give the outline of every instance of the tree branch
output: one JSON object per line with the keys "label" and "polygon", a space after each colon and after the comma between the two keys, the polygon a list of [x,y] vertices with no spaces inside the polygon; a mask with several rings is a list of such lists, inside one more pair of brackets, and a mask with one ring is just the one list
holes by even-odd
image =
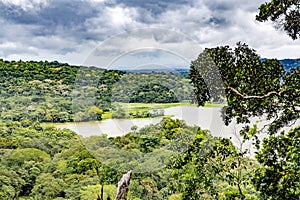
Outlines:
{"label": "tree branch", "polygon": [[274,94],[278,96],[280,96],[283,91],[284,93],[284,90],[283,90],[279,92],[272,91],[267,93],[267,94],[261,96],[251,95],[246,95],[242,94],[237,90],[234,88],[230,86],[226,87],[226,89],[228,89],[232,91],[239,96],[245,99],[249,99],[253,98],[260,99],[266,98]]}

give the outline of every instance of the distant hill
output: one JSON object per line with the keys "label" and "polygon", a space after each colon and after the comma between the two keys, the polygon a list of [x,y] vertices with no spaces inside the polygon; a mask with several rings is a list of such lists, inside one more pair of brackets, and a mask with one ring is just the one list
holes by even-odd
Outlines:
{"label": "distant hill", "polygon": [[296,68],[296,67],[300,66],[300,58],[296,59],[286,59],[280,60],[280,62],[284,67],[286,71],[288,71],[292,68]]}
{"label": "distant hill", "polygon": [[[148,73],[163,72],[171,72],[175,74],[177,74],[188,75],[189,71],[189,68],[169,68],[165,69],[152,68],[154,69],[148,68],[150,69],[146,69],[128,70],[122,70],[126,72],[144,73]],[[300,66],[300,58],[296,58],[298,59],[285,59],[279,60],[282,65],[283,65],[285,70],[288,71],[292,68],[296,68],[296,67]],[[261,61],[267,60],[267,58],[262,58]]]}
{"label": "distant hill", "polygon": [[143,73],[151,73],[164,72],[177,74],[188,75],[189,68],[169,68],[165,69],[167,68],[162,69],[156,68],[150,69],[152,68],[147,68],[149,69],[142,69],[126,70],[121,70],[125,72]]}

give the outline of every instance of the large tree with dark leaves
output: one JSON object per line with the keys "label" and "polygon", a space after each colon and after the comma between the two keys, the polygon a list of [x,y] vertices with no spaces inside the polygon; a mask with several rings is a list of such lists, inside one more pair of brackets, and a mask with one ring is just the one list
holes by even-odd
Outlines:
{"label": "large tree with dark leaves", "polygon": [[211,100],[217,101],[226,99],[227,103],[222,112],[224,122],[228,125],[232,120],[236,119],[237,123],[241,123],[245,125],[240,134],[246,139],[256,134],[255,129],[250,129],[250,122],[249,118],[259,116],[264,117],[269,120],[266,131],[270,136],[264,140],[256,157],[261,166],[256,172],[253,182],[257,190],[261,192],[262,196],[266,198],[279,199],[299,199],[299,177],[300,169],[299,165],[300,161],[298,153],[299,151],[299,127],[287,133],[278,133],[281,128],[290,126],[299,120],[300,116],[300,67],[294,68],[287,72],[277,59],[263,60],[256,54],[255,50],[251,49],[245,44],[238,43],[236,47],[232,49],[228,46],[219,47],[211,49],[205,49],[192,64],[190,72],[190,76],[193,83],[196,99],[200,106]]}
{"label": "large tree with dark leaves", "polygon": [[271,121],[268,127],[269,134],[274,134],[281,128],[289,125],[295,122],[300,116],[300,68],[292,69],[287,73],[278,60],[274,59],[266,60],[262,60],[256,52],[245,44],[238,43],[236,47],[232,49],[228,46],[223,46],[205,50],[196,60],[192,62],[190,73],[190,77],[194,86],[194,91],[198,105],[203,106],[206,102],[211,101],[226,100],[227,104],[223,109],[222,114],[224,122],[227,126],[234,118],[237,122],[246,124],[250,123],[249,117],[262,116]]}
{"label": "large tree with dark leaves", "polygon": [[262,4],[259,8],[259,13],[256,17],[256,20],[261,21],[265,21],[270,20],[274,22],[275,22],[277,28],[283,29],[293,40],[296,40],[300,35],[300,0],[272,0],[272,1]]}

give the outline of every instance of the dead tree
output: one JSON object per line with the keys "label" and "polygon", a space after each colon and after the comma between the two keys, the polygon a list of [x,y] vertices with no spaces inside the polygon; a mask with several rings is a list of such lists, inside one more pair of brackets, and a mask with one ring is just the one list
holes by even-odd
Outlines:
{"label": "dead tree", "polygon": [[132,173],[132,171],[130,171],[123,175],[123,176],[118,183],[117,193],[116,196],[115,200],[125,200],[127,199],[128,189],[129,186]]}

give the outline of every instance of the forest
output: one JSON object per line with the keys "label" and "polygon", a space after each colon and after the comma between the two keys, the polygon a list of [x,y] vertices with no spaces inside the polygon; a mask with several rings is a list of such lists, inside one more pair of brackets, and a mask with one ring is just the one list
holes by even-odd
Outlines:
{"label": "forest", "polygon": [[[188,181],[188,172],[186,166],[181,173],[179,167],[186,158],[188,163],[190,151],[194,148],[211,151],[205,147],[209,145],[221,151],[225,150],[229,154],[224,158],[222,154],[215,153],[215,159],[221,160],[229,168],[238,156],[236,149],[228,139],[212,137],[208,131],[195,126],[188,126],[182,121],[169,118],[164,118],[159,124],[147,126],[138,131],[133,131],[122,137],[111,138],[106,135],[83,138],[66,129],[60,130],[34,122],[27,121],[19,122],[4,122],[0,124],[1,133],[0,137],[1,153],[0,168],[1,184],[0,195],[1,199],[94,199],[98,197],[101,185],[104,185],[104,197],[115,198],[116,184],[124,172],[130,169],[134,171],[130,186],[129,199],[177,199],[182,195],[189,195],[185,192],[180,194],[185,187],[180,186],[180,181]],[[218,178],[211,187],[219,190],[217,194],[221,199],[236,191],[236,187],[232,186],[230,181],[224,179],[219,173]],[[215,176],[217,172],[209,172],[210,168],[215,165],[209,161],[211,155],[207,151],[206,167],[200,170],[210,176]],[[247,192],[247,198],[257,197],[253,186],[245,186],[242,191]],[[244,163],[257,165],[255,161],[242,157]],[[242,170],[244,176],[251,172],[251,169]],[[233,176],[237,170],[233,169],[229,171]],[[193,171],[199,173],[201,171]]]}
{"label": "forest", "polygon": [[[127,103],[131,102],[144,103],[173,103],[191,99],[192,91],[192,86],[187,76],[167,72],[138,74],[113,70],[106,70],[94,67],[72,66],[63,63],[42,61],[38,62],[32,61],[8,61],[0,60],[0,74],[1,78],[0,82],[1,96],[0,95],[1,110],[0,119],[5,120],[20,121],[26,119],[41,122],[73,122],[98,120],[102,120],[102,114],[111,113],[114,107],[111,103],[123,102]],[[97,80],[97,82],[91,82],[91,80]]]}

